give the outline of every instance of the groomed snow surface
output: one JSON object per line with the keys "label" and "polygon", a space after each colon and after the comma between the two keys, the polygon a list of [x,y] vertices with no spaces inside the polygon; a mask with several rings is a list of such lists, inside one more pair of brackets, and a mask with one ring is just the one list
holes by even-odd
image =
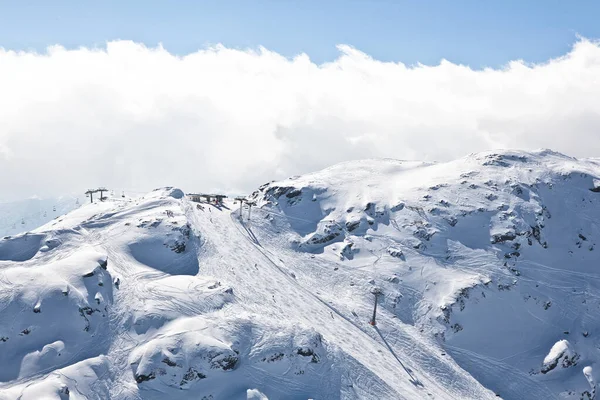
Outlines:
{"label": "groomed snow surface", "polygon": [[[136,199],[120,198],[85,205],[32,231],[0,239],[0,400],[8,399],[461,399],[592,399],[596,397],[596,365],[600,359],[600,274],[598,270],[600,231],[600,161],[580,160],[545,150],[534,152],[485,152],[443,164],[386,160],[368,160],[343,163],[315,173],[263,185],[248,197],[258,204],[239,218],[239,204],[214,205],[190,201],[180,189],[162,188]],[[370,324],[376,292],[378,304],[376,326]]]}

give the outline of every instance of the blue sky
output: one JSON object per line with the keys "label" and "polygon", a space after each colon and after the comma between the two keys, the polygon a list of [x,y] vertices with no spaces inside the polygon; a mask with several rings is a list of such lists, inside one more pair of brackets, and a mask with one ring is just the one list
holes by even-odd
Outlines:
{"label": "blue sky", "polygon": [[175,1],[132,0],[126,1],[0,1],[0,48],[43,51],[47,45],[60,44],[69,48],[84,46],[101,46],[108,40],[129,39],[152,46],[161,43],[172,53],[185,54],[210,44],[221,43],[229,47],[240,48],[263,46],[289,57],[305,51],[316,63],[333,60],[338,54],[335,44],[349,44],[380,60],[435,65],[443,58],[475,68],[501,66],[510,60],[521,59],[530,62],[539,62],[565,54],[577,39],[577,34],[591,39],[600,38],[600,1],[473,1],[309,0]]}

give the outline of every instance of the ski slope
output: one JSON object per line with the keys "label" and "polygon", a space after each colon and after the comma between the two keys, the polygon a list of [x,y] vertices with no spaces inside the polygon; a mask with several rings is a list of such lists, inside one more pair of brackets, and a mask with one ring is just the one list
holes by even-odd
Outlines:
{"label": "ski slope", "polygon": [[[482,152],[448,163],[428,163],[391,160],[364,160],[340,164],[318,172],[264,185],[248,197],[257,203],[251,210],[227,201],[222,206],[192,202],[177,188],[161,188],[137,199],[117,198],[85,205],[29,233],[2,239],[0,248],[0,399],[495,399],[590,399],[595,397],[600,295],[597,255],[600,185],[600,164],[595,160],[580,160],[546,150],[534,152]],[[376,292],[380,292],[375,327],[370,324]]]}

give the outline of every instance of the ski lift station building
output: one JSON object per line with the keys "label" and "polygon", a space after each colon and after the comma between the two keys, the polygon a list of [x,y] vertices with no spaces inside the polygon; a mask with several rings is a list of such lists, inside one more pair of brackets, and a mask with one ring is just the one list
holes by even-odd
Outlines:
{"label": "ski lift station building", "polygon": [[212,203],[221,204],[226,197],[227,199],[227,195],[217,194],[198,194],[192,193],[187,195],[192,201],[197,202],[201,202]]}

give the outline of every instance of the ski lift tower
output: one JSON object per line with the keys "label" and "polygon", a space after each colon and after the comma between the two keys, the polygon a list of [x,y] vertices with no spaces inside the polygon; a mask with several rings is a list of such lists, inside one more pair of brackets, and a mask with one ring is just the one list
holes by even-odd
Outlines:
{"label": "ski lift tower", "polygon": [[235,197],[234,199],[235,201],[240,203],[240,219],[242,219],[242,216],[243,204],[246,200],[246,198],[244,197]]}
{"label": "ski lift tower", "polygon": [[376,326],[376,315],[378,299],[379,295],[383,293],[381,289],[378,287],[374,287],[371,291],[371,292],[375,297],[374,307],[372,319],[369,321],[370,325],[375,326]]}
{"label": "ski lift tower", "polygon": [[89,195],[91,203],[93,203],[93,193],[94,193],[98,190],[94,190],[88,189],[85,193],[86,197],[87,196]]}
{"label": "ski lift tower", "polygon": [[95,190],[98,192],[100,192],[100,200],[103,201],[106,199],[103,195],[103,192],[107,192],[109,190],[104,187],[101,187]]}
{"label": "ski lift tower", "polygon": [[248,218],[248,222],[250,222],[251,215],[251,211],[253,206],[256,206],[256,202],[252,201],[250,201],[246,200],[246,203],[249,207]]}

